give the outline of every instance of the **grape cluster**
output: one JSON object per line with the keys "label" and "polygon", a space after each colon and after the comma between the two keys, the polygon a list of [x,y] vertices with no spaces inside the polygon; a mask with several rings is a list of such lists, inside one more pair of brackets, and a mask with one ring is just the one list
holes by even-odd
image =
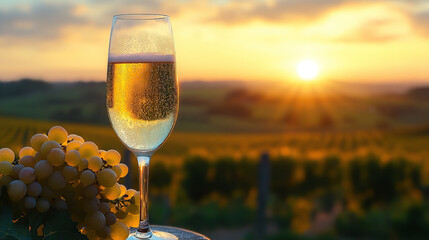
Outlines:
{"label": "grape cluster", "polygon": [[128,189],[116,181],[128,174],[128,167],[120,161],[122,156],[115,150],[99,150],[96,144],[89,141],[85,142],[82,137],[74,134],[69,135],[63,127],[55,126],[50,129],[47,134],[35,134],[30,141],[30,146],[22,148],[19,152],[19,159],[15,161],[15,153],[7,148],[0,149],[0,186],[6,185],[9,198],[13,201],[18,203],[22,209],[35,209],[41,213],[45,213],[52,207],[59,209],[66,209],[70,211],[72,220],[78,223],[77,228],[90,239],[102,239],[125,240],[129,234],[129,227],[139,227],[140,192],[133,189]]}

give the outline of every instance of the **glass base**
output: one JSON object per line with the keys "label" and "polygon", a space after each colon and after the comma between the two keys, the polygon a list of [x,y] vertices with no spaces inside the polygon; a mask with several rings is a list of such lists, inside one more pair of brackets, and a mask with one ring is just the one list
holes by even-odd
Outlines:
{"label": "glass base", "polygon": [[137,230],[136,228],[131,228],[130,230],[130,234],[127,240],[178,240],[178,237],[170,233],[162,231],[154,230],[153,230],[149,233],[147,233],[147,237],[145,236],[142,238],[136,236],[135,234]]}
{"label": "glass base", "polygon": [[[178,228],[169,226],[151,225],[150,228],[151,229],[153,234],[152,237],[148,238],[143,238],[143,239],[154,240],[159,240],[157,239],[166,240],[170,240],[174,239],[183,240],[191,240],[189,239],[196,240],[211,240],[205,236],[187,229]],[[130,236],[127,240],[142,240],[142,239],[135,236],[134,235],[137,229],[133,228],[131,229],[130,230]]]}

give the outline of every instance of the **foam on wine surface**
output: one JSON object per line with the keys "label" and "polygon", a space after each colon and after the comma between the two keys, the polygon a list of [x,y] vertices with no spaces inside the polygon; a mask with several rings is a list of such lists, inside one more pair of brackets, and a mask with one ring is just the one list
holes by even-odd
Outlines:
{"label": "foam on wine surface", "polygon": [[163,55],[152,53],[147,53],[143,54],[127,54],[121,55],[117,54],[117,55],[113,54],[109,56],[108,61],[110,63],[141,63],[146,62],[144,63],[155,62],[175,62],[175,56],[173,55]]}

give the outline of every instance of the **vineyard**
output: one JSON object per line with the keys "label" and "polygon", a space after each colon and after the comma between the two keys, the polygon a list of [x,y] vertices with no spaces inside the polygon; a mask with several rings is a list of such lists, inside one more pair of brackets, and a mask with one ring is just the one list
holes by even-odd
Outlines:
{"label": "vineyard", "polygon": [[[423,126],[392,131],[379,131],[375,130],[340,132],[326,132],[320,131],[300,133],[289,132],[278,134],[251,134],[243,133],[239,134],[217,133],[202,133],[174,131],[167,141],[154,157],[156,161],[163,160],[171,162],[179,161],[188,156],[199,156],[209,159],[214,159],[224,156],[232,157],[238,159],[245,157],[252,159],[258,158],[261,153],[266,152],[273,156],[291,156],[296,158],[317,160],[329,155],[339,155],[345,160],[358,156],[362,156],[372,153],[380,156],[383,161],[391,158],[405,156],[409,159],[418,161],[425,160],[429,155],[429,127]],[[94,141],[104,149],[114,148],[124,153],[125,148],[110,126],[69,123],[62,123],[6,117],[0,117],[0,146],[8,146],[15,150],[28,145],[29,137],[37,133],[44,133],[54,125],[59,124],[90,141]]]}
{"label": "vineyard", "polygon": [[[429,192],[429,143],[428,128],[423,126],[387,132],[375,131],[294,133],[282,134],[235,134],[174,132],[167,142],[153,158],[150,181],[152,222],[159,224],[169,224],[199,230],[213,237],[218,237],[217,229],[244,229],[241,238],[252,239],[252,227],[256,220],[258,173],[260,155],[268,152],[271,167],[268,209],[269,236],[273,239],[283,239],[287,237],[293,239],[317,239],[321,236],[334,239],[340,236],[379,238],[402,237],[410,234],[409,226],[415,218],[422,218],[418,225],[412,228],[417,239],[427,233],[429,223],[421,214],[429,213],[429,209],[424,200]],[[103,149],[116,149],[123,153],[123,157],[131,157],[129,163],[133,166],[136,162],[118,139],[110,127],[70,123],[55,123],[16,118],[2,117],[0,121],[0,147],[11,147],[14,151],[28,144],[28,137],[36,133],[45,132],[54,125],[60,124],[70,131],[98,144]],[[136,186],[137,181],[136,167],[131,167],[131,179],[127,183]],[[371,225],[374,221],[382,225],[380,230]]]}

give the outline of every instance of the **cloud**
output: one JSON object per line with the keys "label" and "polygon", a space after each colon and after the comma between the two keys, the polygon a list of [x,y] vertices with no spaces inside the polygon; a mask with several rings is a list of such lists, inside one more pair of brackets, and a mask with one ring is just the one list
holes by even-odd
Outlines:
{"label": "cloud", "polygon": [[[269,0],[265,1],[255,0],[238,0],[226,2],[225,4],[218,6],[217,14],[206,17],[206,21],[225,24],[245,24],[254,21],[260,21],[288,26],[300,24],[299,26],[305,27],[309,25],[316,24],[324,18],[333,13],[345,10],[353,10],[348,12],[351,16],[355,16],[357,21],[361,22],[358,26],[352,29],[348,36],[343,36],[335,40],[354,41],[362,41],[379,42],[395,40],[404,36],[402,33],[385,31],[382,29],[387,26],[391,29],[392,25],[398,23],[397,19],[387,18],[372,19],[365,16],[360,15],[359,10],[362,7],[370,7],[376,5],[385,6],[389,11],[404,15],[403,21],[408,21],[412,28],[416,29],[418,34],[429,36],[429,3],[425,0],[417,0],[413,1],[401,0],[384,1],[382,0]],[[338,29],[341,31],[348,23],[338,22]]]}
{"label": "cloud", "polygon": [[37,4],[29,6],[28,8],[24,8],[17,6],[14,8],[7,10],[0,10],[0,37],[22,38],[43,39],[55,38],[60,36],[62,28],[71,25],[80,25],[89,23],[89,19],[83,14],[81,14],[83,9],[81,5],[68,3],[57,4],[41,2]]}
{"label": "cloud", "polygon": [[412,15],[410,18],[414,23],[416,30],[423,35],[429,37],[429,11],[427,11],[423,12],[415,13],[413,17]]}
{"label": "cloud", "polygon": [[0,38],[5,37],[12,39],[24,38],[41,39],[45,40],[50,39],[56,39],[61,37],[62,31],[68,27],[73,26],[86,26],[91,25],[97,27],[102,27],[109,28],[113,15],[124,13],[140,13],[163,12],[163,9],[169,9],[170,12],[174,12],[174,4],[167,4],[167,1],[151,0],[146,0],[143,2],[139,0],[108,1],[100,0],[92,0],[82,3],[71,1],[60,1],[56,2],[48,1],[33,2],[29,4],[12,4],[7,8],[0,8]]}
{"label": "cloud", "polygon": [[331,14],[323,19],[330,19],[330,29],[334,34],[332,40],[344,42],[355,42],[380,43],[393,41],[409,37],[415,34],[403,9],[393,5],[376,3],[374,4],[362,4],[358,6],[346,6]]}
{"label": "cloud", "polygon": [[273,22],[291,20],[305,20],[314,19],[332,9],[336,8],[340,4],[347,1],[345,0],[277,0],[260,2],[262,1],[248,1],[243,0],[239,1],[232,1],[220,8],[218,14],[209,20],[225,23],[241,23],[256,20],[260,20]]}
{"label": "cloud", "polygon": [[418,0],[411,2],[404,0],[385,1],[381,0],[144,0],[133,0],[111,1],[99,0],[77,1],[68,0],[59,2],[46,1],[34,2],[23,7],[22,4],[13,4],[6,8],[0,8],[0,40],[19,41],[49,40],[58,39],[63,36],[65,30],[91,26],[98,29],[109,29],[113,15],[123,13],[165,13],[176,18],[187,18],[198,24],[207,26],[213,23],[222,23],[222,27],[243,26],[253,21],[260,21],[286,27],[298,27],[303,29],[313,25],[317,27],[318,23],[333,14],[347,10],[347,14],[354,16],[359,23],[353,26],[348,26],[346,22],[339,21],[334,24],[341,34],[323,38],[335,41],[354,42],[380,42],[391,41],[404,37],[404,33],[391,31],[393,25],[398,23],[397,19],[385,18],[367,18],[359,13],[359,8],[363,6],[380,5],[391,7],[390,11],[395,12],[408,16],[408,21],[417,33],[429,37],[429,8],[426,12],[411,10],[419,7],[426,2]]}
{"label": "cloud", "polygon": [[[405,0],[394,0],[390,1],[376,0],[276,0],[260,1],[256,0],[250,1],[240,0],[238,1],[231,1],[218,8],[217,14],[206,18],[208,22],[229,25],[241,25],[257,21],[284,27],[287,28],[311,29],[311,38],[314,39],[343,42],[371,42],[375,43],[380,42],[388,42],[411,36],[417,34],[411,29],[415,26],[419,26],[419,29],[426,30],[429,34],[429,13],[417,16],[413,14],[412,9],[421,9],[421,5],[423,1],[410,2]],[[327,31],[322,23],[326,21],[330,21]]]}
{"label": "cloud", "polygon": [[182,6],[186,6],[188,2],[183,2],[180,0],[127,0],[115,1],[95,0],[91,0],[87,2],[95,9],[101,12],[102,17],[98,19],[98,21],[102,20],[105,25],[105,20],[111,21],[113,15],[122,14],[131,14],[152,13],[156,13],[173,14],[177,13]]}
{"label": "cloud", "polygon": [[392,25],[393,21],[388,19],[374,19],[367,21],[351,31],[348,32],[342,36],[335,39],[335,40],[343,42],[371,42],[376,43],[393,41],[405,37],[404,33],[393,31],[384,31]]}

